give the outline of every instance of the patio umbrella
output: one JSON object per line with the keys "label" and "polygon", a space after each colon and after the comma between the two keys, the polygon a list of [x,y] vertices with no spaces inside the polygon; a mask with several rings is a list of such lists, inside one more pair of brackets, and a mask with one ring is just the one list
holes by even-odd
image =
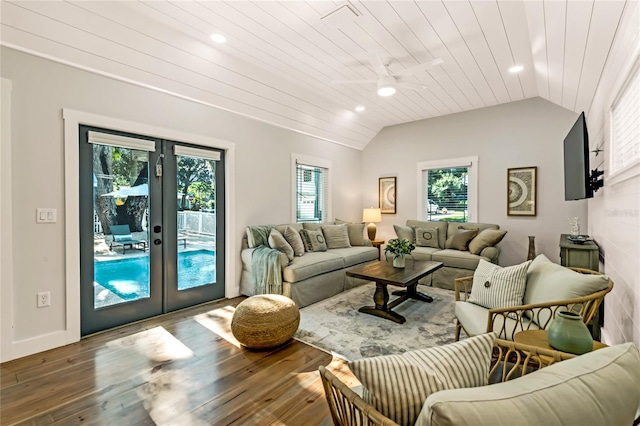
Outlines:
{"label": "patio umbrella", "polygon": [[149,196],[148,185],[147,183],[128,188],[124,188],[108,193],[101,195],[104,196],[109,196],[119,198],[124,198],[130,196]]}

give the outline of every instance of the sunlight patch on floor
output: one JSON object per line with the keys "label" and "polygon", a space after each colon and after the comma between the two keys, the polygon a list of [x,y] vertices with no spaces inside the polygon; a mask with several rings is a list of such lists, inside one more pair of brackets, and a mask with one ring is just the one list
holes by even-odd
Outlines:
{"label": "sunlight patch on floor", "polygon": [[209,311],[205,313],[194,316],[194,320],[217,335],[221,337],[233,345],[239,348],[241,347],[240,343],[236,340],[231,331],[230,327],[232,318],[235,311],[235,306],[223,306],[225,307]]}
{"label": "sunlight patch on floor", "polygon": [[193,351],[161,326],[153,328],[136,333],[132,335],[108,342],[106,347],[129,347],[134,349],[139,353],[151,360],[158,362],[164,362],[190,358],[194,355]]}

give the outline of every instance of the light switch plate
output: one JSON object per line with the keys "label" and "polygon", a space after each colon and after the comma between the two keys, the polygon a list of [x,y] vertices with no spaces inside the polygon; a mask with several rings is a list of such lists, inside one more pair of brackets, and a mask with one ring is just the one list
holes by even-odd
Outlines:
{"label": "light switch plate", "polygon": [[56,223],[57,219],[57,209],[53,208],[37,208],[36,215],[36,223]]}

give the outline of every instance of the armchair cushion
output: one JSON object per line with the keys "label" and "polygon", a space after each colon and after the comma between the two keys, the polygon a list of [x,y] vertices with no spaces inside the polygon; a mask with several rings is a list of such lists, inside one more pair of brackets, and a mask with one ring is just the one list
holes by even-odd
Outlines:
{"label": "armchair cushion", "polygon": [[[485,308],[476,304],[459,301],[455,305],[455,316],[468,335],[474,336],[479,334],[486,333],[489,311]],[[506,338],[513,335],[517,332],[524,330],[536,330],[540,328],[524,316],[521,322],[501,315],[496,317],[494,324],[493,330],[500,334],[501,338]],[[503,328],[504,323],[504,332],[502,332]]]}
{"label": "armchair cushion", "polygon": [[549,366],[514,380],[495,384],[478,389],[464,389],[448,390],[429,396],[426,401],[416,424],[421,426],[432,425],[525,424],[602,425],[629,425],[633,423],[640,396],[640,355],[632,342],[602,349]]}
{"label": "armchair cushion", "polygon": [[[523,304],[535,304],[576,298],[589,295],[605,289],[610,279],[605,275],[598,275],[582,274],[552,262],[541,253],[532,262],[527,273],[527,285],[524,297]],[[540,312],[539,323],[547,324],[550,312]]]}
{"label": "armchair cushion", "polygon": [[527,271],[532,261],[528,261],[518,265],[504,268],[481,259],[475,272],[473,278],[473,283],[469,302],[491,309],[494,308],[502,308],[522,305],[523,298],[527,281]]}
{"label": "armchair cushion", "polygon": [[445,346],[405,352],[401,355],[391,355],[362,359],[349,362],[349,367],[361,382],[364,389],[363,399],[389,418],[402,425],[413,425],[426,399],[429,395],[442,390],[482,386],[486,384],[490,365],[492,349],[497,336],[493,333],[488,333]]}

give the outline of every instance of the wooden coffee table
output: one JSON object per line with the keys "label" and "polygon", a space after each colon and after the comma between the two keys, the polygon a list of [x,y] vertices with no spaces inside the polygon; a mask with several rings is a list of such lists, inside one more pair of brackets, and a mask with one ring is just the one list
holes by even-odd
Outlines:
{"label": "wooden coffee table", "polygon": [[[346,276],[376,281],[376,288],[373,298],[375,306],[360,307],[359,312],[370,314],[402,324],[407,321],[404,317],[392,311],[394,307],[410,298],[430,303],[434,300],[429,296],[416,291],[417,284],[419,280],[443,266],[442,262],[428,261],[418,261],[406,260],[406,268],[395,268],[386,261],[379,261],[350,268],[346,270]],[[387,285],[392,285],[400,287],[406,287],[406,290],[399,290],[391,294],[401,296],[390,302]]]}

